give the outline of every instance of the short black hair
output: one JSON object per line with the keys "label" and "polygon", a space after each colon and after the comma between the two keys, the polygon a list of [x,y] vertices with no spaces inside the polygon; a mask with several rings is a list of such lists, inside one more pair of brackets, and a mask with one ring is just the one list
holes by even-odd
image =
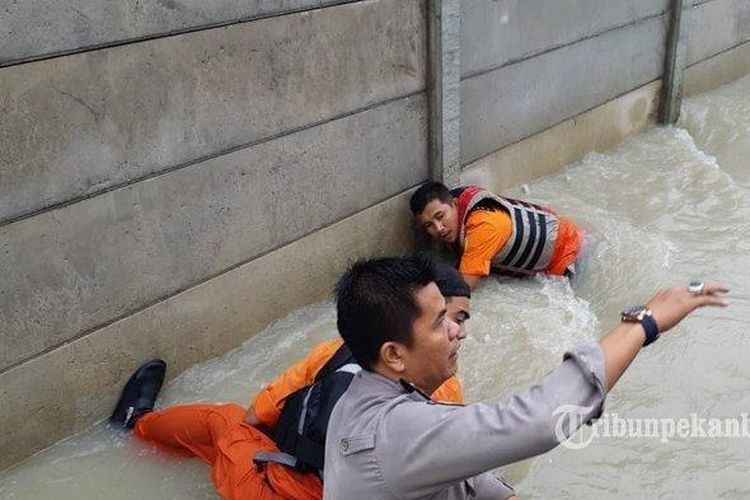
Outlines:
{"label": "short black hair", "polygon": [[448,188],[443,184],[439,182],[428,182],[419,187],[412,195],[410,198],[410,209],[414,215],[419,215],[429,203],[438,198],[442,203],[451,203],[454,198]]}
{"label": "short black hair", "polygon": [[435,280],[434,268],[431,260],[420,257],[393,257],[357,261],[338,282],[335,289],[338,331],[356,359],[363,368],[370,370],[378,358],[381,346],[386,342],[393,341],[401,343],[410,348],[413,344],[413,323],[422,312],[416,300],[416,293]]}
{"label": "short black hair", "polygon": [[447,299],[453,297],[462,297],[471,298],[471,289],[464,279],[460,272],[450,265],[440,262],[434,262],[435,282],[443,296]]}

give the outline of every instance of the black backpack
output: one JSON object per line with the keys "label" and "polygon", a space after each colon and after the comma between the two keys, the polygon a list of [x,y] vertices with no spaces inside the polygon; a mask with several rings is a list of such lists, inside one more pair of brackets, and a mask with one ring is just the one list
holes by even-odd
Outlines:
{"label": "black backpack", "polygon": [[334,407],[338,400],[348,388],[355,374],[361,370],[348,347],[343,344],[317,374],[314,383],[296,391],[287,397],[279,418],[273,438],[281,452],[260,452],[255,455],[254,462],[259,465],[268,462],[281,463],[302,472],[322,471],[324,463],[324,453],[327,425]]}

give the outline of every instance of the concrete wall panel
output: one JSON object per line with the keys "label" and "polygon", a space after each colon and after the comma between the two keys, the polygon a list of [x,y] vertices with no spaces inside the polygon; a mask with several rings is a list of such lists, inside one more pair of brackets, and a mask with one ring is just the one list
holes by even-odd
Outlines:
{"label": "concrete wall panel", "polygon": [[615,146],[625,138],[639,133],[655,124],[661,90],[661,79],[608,102],[590,111],[567,120],[546,130],[482,158],[466,167],[461,174],[461,184],[477,184],[489,187],[499,192],[557,172],[565,166],[579,160],[592,151],[605,151]]}
{"label": "concrete wall panel", "polygon": [[663,15],[583,41],[519,63],[463,80],[461,87],[462,118],[461,163],[465,165],[499,149],[595,107],[660,77],[663,69],[666,26]]}
{"label": "concrete wall panel", "polygon": [[78,197],[86,196],[142,176],[226,151],[423,89],[425,85],[425,16],[423,0],[375,0],[273,18],[0,69],[0,215],[0,222]]}
{"label": "concrete wall panel", "polygon": [[474,73],[573,42],[582,38],[645,18],[662,14],[669,5],[669,0],[622,0],[614,1],[590,0],[562,1],[538,0],[469,0],[463,2],[461,62],[463,75]]}
{"label": "concrete wall panel", "polygon": [[[420,94],[176,171],[11,224],[0,228],[0,318],[0,370],[84,332],[151,303],[361,210],[428,178],[426,98]],[[371,230],[380,233],[391,221],[381,220]]]}
{"label": "concrete wall panel", "polygon": [[0,9],[0,65],[9,62],[119,42],[213,25],[344,3],[342,0],[160,0],[121,1],[61,0],[30,0],[5,3]]}
{"label": "concrete wall panel", "polygon": [[276,318],[313,301],[328,298],[334,282],[353,259],[373,256],[406,254],[412,251],[411,217],[408,212],[408,198],[411,193],[407,192],[386,201],[160,303],[8,371],[0,374],[0,420],[3,430],[0,434],[0,470],[106,416],[114,406],[120,389],[133,369],[149,358],[162,357],[169,363],[168,376],[174,377],[190,365],[224,353],[237,346]]}
{"label": "concrete wall panel", "polygon": [[685,75],[684,95],[687,97],[709,91],[720,86],[727,84],[750,73],[750,41],[739,47],[726,51],[687,68]]}
{"label": "concrete wall panel", "polygon": [[687,38],[686,59],[688,65],[692,65],[745,42],[750,40],[750,3],[746,0],[714,0],[696,5],[690,12],[689,27]]}

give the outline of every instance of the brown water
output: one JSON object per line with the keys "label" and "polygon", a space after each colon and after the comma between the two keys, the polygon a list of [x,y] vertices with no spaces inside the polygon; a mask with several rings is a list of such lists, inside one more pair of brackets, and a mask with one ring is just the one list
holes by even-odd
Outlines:
{"label": "brown water", "polygon": [[[475,293],[474,310],[462,354],[460,371],[469,401],[498,401],[533,382],[556,364],[567,346],[596,337],[618,322],[618,312],[628,303],[641,303],[661,285],[686,283],[690,278],[717,279],[733,288],[731,308],[699,312],[642,353],[607,400],[606,411],[625,417],[737,417],[750,410],[750,356],[746,354],[745,321],[750,311],[745,281],[750,275],[750,243],[744,232],[750,229],[750,171],[743,160],[750,155],[750,77],[686,101],[680,128],[655,128],[604,154],[592,154],[553,177],[529,185],[510,194],[545,202],[579,222],[591,235],[583,271],[571,285],[567,280],[542,277],[528,281],[489,279]],[[515,483],[522,498],[616,498],[637,497],[692,498],[745,498],[750,496],[750,438],[673,438],[666,443],[650,438],[596,438],[585,450],[556,449],[546,455],[504,468],[505,477]],[[58,444],[0,476],[0,498],[29,499],[130,498],[215,498],[207,467],[196,460],[173,460],[100,425]],[[324,302],[301,310],[279,321],[231,354],[188,370],[164,390],[161,404],[201,400],[246,402],[251,394],[319,341],[335,335],[333,306]]]}

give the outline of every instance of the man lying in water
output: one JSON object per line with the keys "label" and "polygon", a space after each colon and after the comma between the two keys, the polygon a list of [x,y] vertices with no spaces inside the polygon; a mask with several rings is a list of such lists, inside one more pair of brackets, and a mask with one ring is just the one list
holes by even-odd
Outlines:
{"label": "man lying in water", "polygon": [[460,187],[450,191],[443,183],[431,182],[421,186],[410,198],[410,208],[419,226],[431,239],[441,242],[459,258],[458,269],[473,290],[480,279],[489,275],[491,270],[512,275],[526,275],[542,272],[553,275],[570,275],[575,273],[575,263],[583,243],[583,232],[570,220],[560,217],[551,209],[526,202],[503,197],[477,186]]}
{"label": "man lying in water", "polygon": [[622,314],[622,323],[597,340],[584,343],[566,352],[560,365],[527,391],[518,393],[501,404],[446,405],[434,402],[427,395],[456,373],[460,340],[459,327],[446,316],[446,303],[435,284],[434,271],[429,263],[415,259],[393,258],[357,262],[343,277],[337,287],[337,325],[340,334],[363,369],[356,374],[330,416],[325,451],[324,496],[327,500],[421,498],[435,500],[504,499],[513,492],[488,471],[547,451],[558,445],[555,410],[566,404],[581,408],[581,413],[562,426],[567,436],[601,413],[605,397],[640,351],[699,307],[726,305],[721,297],[728,289],[716,284],[666,289],[656,294],[645,306],[627,308]]}
{"label": "man lying in water", "polygon": [[[248,411],[236,404],[199,404],[177,405],[158,411],[151,411],[167,367],[163,361],[155,360],[141,367],[131,378],[111,419],[114,425],[134,429],[135,435],[166,449],[188,456],[201,458],[212,467],[212,478],[220,495],[229,499],[320,499],[322,495],[321,477],[315,466],[285,462],[290,455],[280,454],[279,445],[272,437],[293,435],[296,439],[296,432],[281,432],[280,425],[289,427],[289,419],[298,427],[297,413],[290,415],[284,412],[285,404],[293,399],[296,392],[313,384],[318,376],[333,362],[338,370],[354,360],[340,338],[319,344],[305,359],[288,369],[272,383],[264,387],[254,399]],[[457,271],[446,265],[438,264],[436,268],[436,284],[445,298],[448,318],[457,325],[459,338],[465,337],[464,323],[470,316],[470,290]],[[457,377],[451,375],[431,394],[435,400],[457,403],[462,401],[461,387]],[[324,437],[320,441],[320,464],[322,468]],[[351,381],[349,376],[342,389]],[[326,424],[329,413],[323,418]]]}

